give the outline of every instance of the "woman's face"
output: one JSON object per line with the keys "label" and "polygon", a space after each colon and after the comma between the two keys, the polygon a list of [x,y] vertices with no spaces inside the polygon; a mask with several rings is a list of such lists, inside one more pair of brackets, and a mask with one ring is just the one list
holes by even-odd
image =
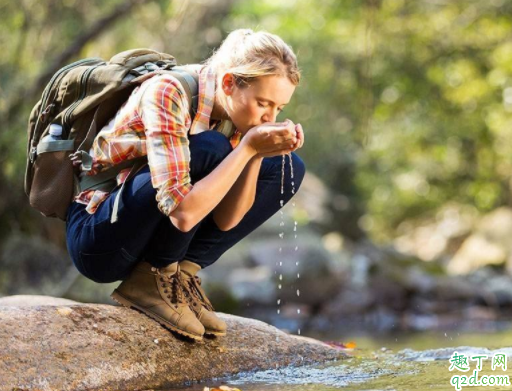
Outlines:
{"label": "woman's face", "polygon": [[275,122],[277,116],[289,102],[295,90],[295,85],[292,84],[287,77],[273,75],[258,77],[248,85],[243,87],[238,87],[234,82],[234,77],[229,73],[224,76],[222,83],[222,88],[227,97],[228,104],[227,113],[237,129],[243,134],[253,127],[266,122]]}

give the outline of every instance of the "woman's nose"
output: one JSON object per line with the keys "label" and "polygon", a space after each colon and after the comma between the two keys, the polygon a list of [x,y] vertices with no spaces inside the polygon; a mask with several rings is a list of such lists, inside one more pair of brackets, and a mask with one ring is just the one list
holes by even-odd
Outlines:
{"label": "woman's nose", "polygon": [[264,116],[262,118],[263,122],[275,122],[278,114],[278,110],[276,109],[269,109],[269,110],[265,112]]}

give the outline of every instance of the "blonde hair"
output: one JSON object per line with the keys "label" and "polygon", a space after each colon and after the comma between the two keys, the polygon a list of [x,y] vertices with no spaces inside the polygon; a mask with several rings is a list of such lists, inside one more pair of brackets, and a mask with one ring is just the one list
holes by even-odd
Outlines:
{"label": "blonde hair", "polygon": [[[296,57],[291,47],[284,42],[279,36],[263,31],[255,32],[251,29],[238,29],[231,32],[225,39],[217,50],[203,63],[215,71],[217,79],[217,85],[220,85],[223,75],[229,72],[233,74],[237,86],[243,87],[258,77],[274,75],[285,77],[295,86],[299,85],[301,76]],[[225,108],[227,103],[222,88],[217,88],[218,97]]]}

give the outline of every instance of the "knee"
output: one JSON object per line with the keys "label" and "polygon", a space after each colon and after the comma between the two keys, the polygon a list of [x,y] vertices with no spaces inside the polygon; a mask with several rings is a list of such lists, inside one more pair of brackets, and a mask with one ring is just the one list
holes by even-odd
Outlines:
{"label": "knee", "polygon": [[205,131],[197,135],[192,136],[190,139],[190,143],[191,159],[205,159],[205,163],[219,164],[233,149],[229,139],[221,133],[216,131],[211,130],[209,131]]}

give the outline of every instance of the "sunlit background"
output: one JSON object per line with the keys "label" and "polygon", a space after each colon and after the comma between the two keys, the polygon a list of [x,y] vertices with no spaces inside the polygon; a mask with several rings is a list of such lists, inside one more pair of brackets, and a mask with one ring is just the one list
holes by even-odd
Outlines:
{"label": "sunlit background", "polygon": [[[66,252],[64,222],[44,217],[31,208],[23,191],[28,116],[53,72],[80,58],[100,56],[106,59],[123,50],[142,46],[173,54],[181,65],[205,60],[231,30],[244,27],[278,34],[296,51],[304,80],[280,118],[302,123],[307,141],[299,153],[309,171],[300,191],[286,207],[285,225],[281,227],[279,214],[201,273],[217,310],[263,319],[291,332],[339,336],[357,330],[380,332],[436,330],[446,328],[496,329],[512,315],[512,181],[512,2],[501,0],[416,0],[343,0],[308,1],[304,0],[213,0],[191,1],[149,0],[104,1],[52,0],[0,0],[0,124],[0,295],[39,294],[67,297],[78,301],[112,303],[108,295],[117,284],[96,284],[78,275]],[[297,224],[297,240],[293,235],[294,220]]]}

